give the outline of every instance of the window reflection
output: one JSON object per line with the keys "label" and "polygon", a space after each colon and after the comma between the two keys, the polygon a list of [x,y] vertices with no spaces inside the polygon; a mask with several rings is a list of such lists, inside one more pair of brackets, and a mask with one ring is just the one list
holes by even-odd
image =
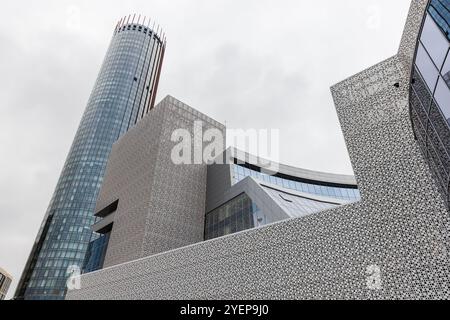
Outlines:
{"label": "window reflection", "polygon": [[438,69],[441,69],[445,59],[449,45],[447,40],[440,29],[436,24],[431,16],[427,15],[424,25],[421,37],[421,41],[423,45],[426,49],[429,55]]}
{"label": "window reflection", "polygon": [[357,189],[332,187],[300,182],[288,179],[284,179],[276,176],[270,176],[262,174],[256,171],[245,168],[239,165],[233,165],[233,172],[234,184],[239,182],[250,176],[260,181],[276,185],[284,188],[300,192],[343,200],[354,201],[360,200],[360,194]]}
{"label": "window reflection", "polygon": [[449,45],[450,0],[432,0],[428,9],[428,14],[425,19],[418,44],[410,96],[411,116],[414,130],[420,146],[434,174],[437,184],[441,187],[446,202],[449,198],[448,189],[449,191],[450,153],[450,67]]}
{"label": "window reflection", "polygon": [[447,121],[447,123],[450,119],[450,90],[446,83],[445,83],[444,79],[440,78],[437,85],[435,95],[435,99],[438,105],[440,106],[444,116]]}
{"label": "window reflection", "polygon": [[433,63],[425,49],[422,44],[419,44],[416,60],[416,64],[418,68],[430,91],[434,91],[435,86],[438,79],[439,72]]}
{"label": "window reflection", "polygon": [[450,40],[450,0],[432,0],[428,11],[437,25],[441,30],[444,35],[446,35],[448,40]]}

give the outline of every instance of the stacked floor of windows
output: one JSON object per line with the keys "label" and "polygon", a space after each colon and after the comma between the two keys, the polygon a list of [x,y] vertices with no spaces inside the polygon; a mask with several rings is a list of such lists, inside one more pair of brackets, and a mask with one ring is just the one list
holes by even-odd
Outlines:
{"label": "stacked floor of windows", "polygon": [[205,240],[209,240],[215,238],[220,237],[242,231],[253,228],[256,226],[264,224],[264,217],[261,213],[261,211],[256,205],[248,196],[248,195],[244,193],[240,195],[207,214],[205,222]]}
{"label": "stacked floor of windows", "polygon": [[450,44],[449,36],[450,16],[450,0],[431,0],[417,45],[414,67],[412,74],[412,81],[410,93],[411,116],[416,137],[447,202],[449,201],[450,166]]}
{"label": "stacked floor of windows", "polygon": [[288,189],[309,194],[333,198],[350,201],[352,202],[360,200],[361,196],[359,190],[355,187],[337,187],[298,181],[294,180],[295,178],[290,179],[282,178],[276,175],[270,175],[250,169],[244,166],[238,165],[233,165],[232,168],[233,183],[237,183],[250,176],[263,182],[279,186]]}
{"label": "stacked floor of windows", "polygon": [[59,180],[37,239],[29,258],[16,293],[17,299],[63,299],[66,292],[66,281],[70,274],[67,271],[75,267],[82,268],[92,233],[90,228],[96,221],[94,214],[96,199],[103,181],[104,173],[113,143],[139,120],[148,110],[153,93],[156,92],[156,77],[163,44],[159,38],[149,29],[139,25],[126,25],[123,30],[117,31],[114,35],[90,97]]}

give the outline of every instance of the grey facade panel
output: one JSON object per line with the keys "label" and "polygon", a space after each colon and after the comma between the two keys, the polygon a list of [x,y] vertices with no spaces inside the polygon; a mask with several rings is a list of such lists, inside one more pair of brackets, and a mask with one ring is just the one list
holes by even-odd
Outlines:
{"label": "grey facade panel", "polygon": [[172,133],[178,129],[185,129],[193,136],[194,121],[201,120],[205,129],[216,128],[223,131],[224,126],[190,108],[171,97],[167,97],[114,145],[106,171],[104,183],[97,202],[97,212],[118,200],[118,207],[114,215],[113,228],[105,259],[105,267],[110,266],[203,241],[207,166],[203,164],[193,165],[175,165],[171,158],[171,152],[176,143],[171,141]]}
{"label": "grey facade panel", "polygon": [[267,217],[270,223],[283,220],[290,218],[288,214],[271,198],[257,182],[252,179],[253,178],[248,177],[223,193],[221,197],[216,198],[216,201],[208,212],[227,202],[241,194],[246,193],[250,198],[262,211],[266,213],[271,213]]}
{"label": "grey facade panel", "polygon": [[[416,299],[450,299],[449,237],[450,229],[448,212],[412,132],[408,106],[409,72],[405,65],[410,59],[412,39],[416,37],[426,1],[413,1],[400,54],[334,86],[332,92],[339,118],[362,196],[362,201],[310,216],[286,221],[156,255],[82,276],[81,281],[82,289],[69,292],[67,299]],[[379,269],[379,287],[371,287],[367,271]],[[393,86],[398,81],[400,88]]]}
{"label": "grey facade panel", "polygon": [[411,118],[415,135],[422,148],[423,154],[435,175],[436,182],[441,188],[441,192],[444,199],[449,205],[450,175],[450,85],[448,74],[450,74],[450,38],[449,34],[450,28],[450,3],[437,0],[431,0],[421,31],[414,59],[414,68],[411,80],[410,101]]}
{"label": "grey facade panel", "polygon": [[226,151],[226,155],[225,159],[229,161],[228,163],[233,163],[234,158],[243,163],[248,163],[256,166],[260,166],[264,168],[263,164],[270,164],[271,167],[277,169],[277,173],[313,181],[321,181],[327,183],[345,185],[355,185],[357,184],[354,176],[346,175],[342,175],[308,170],[270,161],[250,154],[246,152],[234,148],[230,148]]}

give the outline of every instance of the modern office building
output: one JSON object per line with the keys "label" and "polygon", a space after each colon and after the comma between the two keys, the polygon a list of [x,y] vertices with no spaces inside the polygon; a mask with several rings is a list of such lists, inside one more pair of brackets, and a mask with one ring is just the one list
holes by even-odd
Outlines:
{"label": "modern office building", "polygon": [[[360,194],[353,176],[338,175],[301,169],[270,161],[230,147],[220,158],[217,164],[208,165],[205,231],[205,240],[207,240],[288,219],[302,217],[346,204],[352,203],[360,200]],[[267,168],[270,162],[270,168],[277,168],[276,172]]]}
{"label": "modern office building", "polygon": [[432,0],[427,10],[418,39],[414,59],[410,97],[411,115],[413,122],[414,133],[422,149],[424,155],[434,172],[436,181],[440,188],[445,201],[449,202],[450,178],[450,59],[449,51],[450,47],[450,0]]}
{"label": "modern office building", "polygon": [[[184,221],[159,216],[157,211],[170,205],[165,199],[155,206],[156,211],[142,218],[136,210],[128,221],[119,222],[120,217],[114,217],[111,240],[114,236],[116,220],[125,227],[116,231],[121,239],[131,241],[135,231],[142,232],[139,224],[145,222],[150,228],[144,235],[153,239],[142,246],[140,234],[137,248],[118,245],[114,251],[107,250],[107,268],[81,275],[81,288],[69,292],[66,299],[450,299],[450,215],[441,184],[446,176],[434,167],[439,155],[428,130],[419,135],[420,116],[431,124],[430,112],[421,115],[417,113],[413,93],[420,99],[422,93],[417,92],[420,81],[425,82],[419,90],[430,90],[426,103],[439,105],[440,126],[435,135],[448,128],[444,109],[450,105],[450,99],[436,94],[443,90],[439,66],[433,60],[435,53],[443,64],[443,52],[430,50],[425,57],[421,46],[447,50],[435,27],[444,25],[434,12],[439,2],[447,11],[448,1],[429,1],[413,0],[397,54],[374,66],[335,85],[331,89],[342,130],[346,141],[361,198],[357,201],[358,192],[352,198],[347,191],[354,188],[354,180],[343,177],[309,175],[305,172],[285,172],[275,180],[258,174],[258,166],[249,162],[237,167],[208,167],[207,181],[196,194],[203,199],[204,185],[207,191],[205,213],[215,216],[226,215],[230,210],[241,215],[256,215],[256,221],[260,220],[257,207],[266,214],[295,213],[297,217],[238,232],[238,223],[235,218],[235,226],[215,218],[207,218],[206,230],[212,239],[181,247],[183,240],[173,245],[177,234],[186,232],[191,226],[184,227]],[[103,187],[108,201],[100,202],[98,210],[117,200],[117,191],[124,183],[105,180]],[[320,202],[319,212],[303,214],[306,200],[312,207]],[[239,221],[241,230],[252,227],[250,218]],[[117,145],[109,162],[114,164],[121,153]],[[435,75],[421,74],[422,58],[429,59],[425,71]],[[438,46],[427,42],[428,35],[441,42]],[[161,170],[168,179],[174,181],[170,170]],[[201,239],[198,228],[191,242]],[[111,167],[111,177],[122,176]],[[317,185],[336,189],[316,190]],[[141,254],[127,255],[128,248]],[[422,43],[415,56],[418,38]],[[160,236],[155,238],[151,233],[157,230]],[[263,209],[271,206],[275,209],[270,212]],[[204,217],[198,213],[198,224]],[[135,198],[150,199],[137,194]],[[159,191],[146,189],[143,193]],[[306,188],[301,183],[314,185]],[[127,181],[132,182],[137,178],[131,177]]]}
{"label": "modern office building", "polygon": [[13,280],[12,276],[7,273],[4,269],[0,268],[0,300],[5,300],[7,294],[12,281]]}
{"label": "modern office building", "polygon": [[[97,217],[101,218],[93,227],[93,231],[101,235],[97,240],[91,243],[86,260],[85,272],[130,261],[203,241],[206,197],[207,164],[202,161],[198,164],[174,164],[172,160],[172,151],[177,142],[172,141],[173,132],[185,130],[191,138],[195,136],[196,124],[202,123],[201,132],[213,129],[224,139],[225,126],[169,96],[160,103],[139,123],[114,144],[106,171],[105,178],[99,195],[95,212]],[[217,141],[219,151],[223,151],[224,140]],[[201,148],[204,144],[202,135],[196,138]]]}
{"label": "modern office building", "polygon": [[[93,227],[93,231],[101,235],[89,246],[84,273],[87,273],[203,241],[270,224],[278,221],[305,216],[360,200],[360,196],[354,177],[322,173],[276,164],[277,172],[269,172],[260,164],[268,161],[232,148],[222,153],[216,160],[217,164],[189,165],[175,165],[171,159],[171,149],[177,144],[171,140],[171,133],[179,128],[181,119],[186,119],[183,128],[193,128],[194,122],[199,120],[217,129],[221,137],[225,137],[224,126],[169,96],[165,99],[138,125],[121,138],[113,148],[96,208],[96,214],[100,219]],[[226,141],[222,141],[217,147],[221,152]]]}
{"label": "modern office building", "polygon": [[98,193],[101,185],[109,154],[113,143],[153,108],[165,50],[165,40],[160,31],[150,27],[150,22],[135,16],[129,16],[121,20],[116,26],[110,45],[77,132],[46,214],[32,249],[21,278],[15,295],[16,299],[63,299],[65,294],[68,268],[73,266],[81,268],[92,233],[90,229],[96,218],[93,214]]}

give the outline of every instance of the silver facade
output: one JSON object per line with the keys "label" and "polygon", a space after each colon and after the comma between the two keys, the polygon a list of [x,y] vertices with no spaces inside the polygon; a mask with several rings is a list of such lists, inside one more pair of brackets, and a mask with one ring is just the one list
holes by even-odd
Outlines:
{"label": "silver facade", "polygon": [[411,82],[410,98],[411,114],[414,132],[423,152],[435,175],[436,182],[440,187],[445,200],[449,201],[450,179],[450,71],[450,1],[431,0],[425,17],[420,35],[418,39]]}
{"label": "silver facade", "polygon": [[[450,228],[449,213],[413,133],[408,104],[410,76],[416,42],[427,3],[423,0],[413,0],[398,54],[332,87],[332,93],[362,198],[359,202],[301,218],[293,219],[155,255],[82,276],[80,290],[70,291],[68,299],[450,299],[449,236]],[[375,286],[373,280],[374,274],[379,277]]]}
{"label": "silver facade", "polygon": [[[95,231],[100,231],[108,225],[113,224],[104,262],[105,267],[122,263],[185,246],[202,241],[206,198],[207,164],[189,165],[175,165],[171,158],[171,151],[177,143],[171,141],[174,130],[185,129],[194,138],[194,122],[200,121],[204,131],[213,128],[218,129],[225,138],[224,126],[175,99],[168,96],[152,110],[149,114],[114,145],[108,164],[103,185],[98,198],[96,210],[105,217],[93,227]],[[118,200],[117,208],[106,215],[100,213],[106,208]]]}

